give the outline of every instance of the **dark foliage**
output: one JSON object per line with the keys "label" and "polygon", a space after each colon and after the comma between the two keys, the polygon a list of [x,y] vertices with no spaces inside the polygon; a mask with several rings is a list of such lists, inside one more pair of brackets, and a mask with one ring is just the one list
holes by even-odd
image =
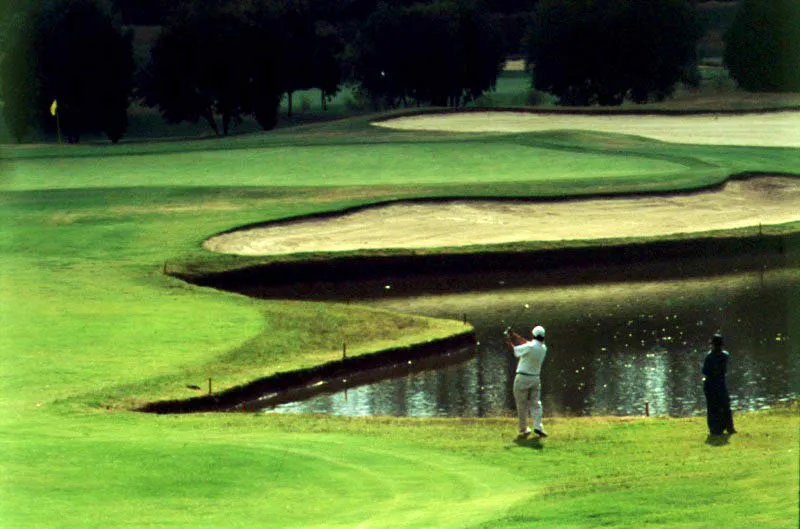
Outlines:
{"label": "dark foliage", "polygon": [[314,54],[310,66],[314,74],[313,87],[320,89],[323,109],[327,108],[327,101],[332,98],[339,92],[341,85],[344,81],[343,68],[343,59],[345,51],[345,42],[337,26],[326,22],[319,21],[316,25]]}
{"label": "dark foliage", "polygon": [[533,79],[535,88],[558,96],[562,105],[620,105],[626,98],[641,103],[651,100],[662,100],[672,93],[677,82],[689,76],[686,71],[694,66],[696,44],[702,33],[694,9],[687,0],[661,0],[657,2],[643,2],[635,0],[541,0],[533,18],[527,43],[529,63],[534,66]]}
{"label": "dark foliage", "polygon": [[270,4],[275,11],[274,16],[280,31],[280,36],[284,55],[282,59],[283,69],[284,91],[288,97],[288,115],[291,116],[293,111],[293,93],[298,90],[318,88],[322,91],[323,102],[336,94],[342,81],[340,57],[344,49],[344,43],[336,26],[322,20],[331,10],[322,6],[318,6],[308,0],[281,0]]}
{"label": "dark foliage", "polygon": [[160,25],[165,21],[170,12],[180,4],[182,0],[113,0],[121,13],[124,24],[132,25]]}
{"label": "dark foliage", "polygon": [[[217,135],[230,133],[231,124],[240,122],[243,116],[252,114],[264,129],[274,128],[277,123],[277,113],[282,94],[310,88],[321,88],[324,97],[331,97],[340,89],[341,71],[338,56],[343,47],[335,27],[318,21],[315,12],[309,3],[303,0],[239,3],[197,0],[185,4],[172,14],[152,49],[151,58],[140,79],[140,93],[146,105],[159,108],[164,118],[169,122],[205,120]],[[217,121],[218,115],[222,120],[221,129]]]}
{"label": "dark foliage", "polygon": [[504,50],[505,56],[510,56],[517,57],[525,55],[525,47],[524,49],[525,36],[532,14],[528,12],[506,14],[504,13],[494,13],[489,15],[492,19],[491,23],[498,27],[503,40]]}
{"label": "dark foliage", "polygon": [[[197,122],[202,117],[217,134],[228,134],[233,123],[238,123],[243,115],[255,114],[261,125],[273,128],[277,119],[271,115],[276,112],[282,88],[280,43],[272,16],[258,10],[248,10],[218,2],[195,1],[187,3],[170,17],[151,51],[151,59],[140,78],[140,93],[146,105],[158,108],[167,122],[174,123],[182,121]],[[217,122],[216,115],[222,117],[222,129]]]}
{"label": "dark foliage", "polygon": [[0,2],[0,58],[3,55],[8,38],[14,32],[14,28],[19,26],[20,18],[24,13],[26,4],[26,0],[4,0]]}
{"label": "dark foliage", "polygon": [[127,111],[132,85],[133,64],[131,39],[132,35],[121,28],[108,5],[98,0],[52,0],[36,3],[20,14],[11,34],[1,69],[5,119],[13,135],[21,142],[30,127],[53,132],[56,127],[55,119],[48,113],[52,100],[58,100],[58,122],[68,142],[77,142],[82,133],[103,132],[115,143],[121,138],[127,126]]}
{"label": "dark foliage", "polygon": [[441,2],[433,4],[398,8],[381,5],[369,18],[360,32],[354,46],[354,64],[357,79],[369,94],[384,101],[389,106],[429,103],[441,106],[458,106],[492,88],[504,61],[504,47],[500,32],[477,6],[469,3]]}
{"label": "dark foliage", "polygon": [[742,88],[749,91],[782,92],[800,91],[800,2],[796,0],[744,0],[732,25],[725,35],[724,63],[733,77]]}
{"label": "dark foliage", "polygon": [[485,0],[484,3],[486,12],[512,14],[530,12],[534,10],[539,0]]}
{"label": "dark foliage", "polygon": [[12,53],[6,53],[0,65],[0,96],[3,100],[4,106],[3,111],[4,119],[10,133],[20,142],[26,137],[31,127],[35,125],[36,109],[37,77],[35,73],[35,58],[34,49],[36,38],[33,24],[27,22],[27,14],[17,13],[15,17],[15,29],[10,35],[6,34],[6,44],[16,51]]}

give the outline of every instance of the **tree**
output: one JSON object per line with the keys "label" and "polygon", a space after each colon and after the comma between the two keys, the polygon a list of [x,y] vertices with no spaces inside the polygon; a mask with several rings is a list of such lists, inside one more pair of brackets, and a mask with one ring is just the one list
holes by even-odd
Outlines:
{"label": "tree", "polygon": [[627,98],[639,103],[667,98],[674,90],[674,85],[686,75],[687,70],[695,61],[695,48],[701,34],[695,11],[687,0],[662,0],[650,2],[631,0],[542,0],[537,7],[527,39],[528,63],[533,66],[533,84],[535,88],[558,96],[562,105],[619,105]]}
{"label": "tree", "polygon": [[503,44],[497,27],[491,24],[476,2],[441,1],[431,4],[416,4],[409,7],[395,7],[383,4],[372,14],[361,29],[354,45],[354,64],[357,77],[363,89],[374,96],[382,99],[390,106],[410,103],[458,106],[492,88],[504,61]]}
{"label": "tree", "polygon": [[288,99],[288,116],[291,117],[293,112],[293,93],[298,90],[310,89],[315,85],[314,72],[312,66],[317,45],[317,38],[314,19],[309,3],[304,0],[286,0],[278,4],[278,10],[275,14],[276,20],[280,20],[280,28],[282,35],[284,57],[282,61],[283,69],[284,90]]}
{"label": "tree", "polygon": [[485,92],[494,89],[497,78],[505,63],[507,46],[504,40],[499,21],[496,17],[488,17],[478,3],[464,5],[458,12],[457,39],[459,46],[459,76],[462,81],[464,99],[474,99],[479,97]]}
{"label": "tree", "polygon": [[[217,135],[229,133],[231,124],[240,121],[243,115],[253,113],[263,128],[273,128],[276,123],[275,115],[283,88],[282,67],[283,43],[270,10],[256,4],[228,4],[221,0],[199,1],[185,3],[169,20],[153,47],[149,63],[142,75],[140,93],[146,105],[159,108],[164,118],[171,123],[183,121],[197,122],[202,117]],[[222,116],[222,132],[216,120],[217,115]]]}
{"label": "tree", "polygon": [[123,30],[108,4],[99,0],[50,0],[36,3],[24,11],[10,36],[0,72],[6,119],[12,133],[20,142],[30,126],[52,131],[55,127],[48,111],[53,100],[57,100],[61,127],[70,143],[77,142],[82,133],[103,132],[115,143],[121,138],[127,126],[127,109],[132,88],[133,61],[132,52],[132,33]]}
{"label": "tree", "polygon": [[493,13],[501,13],[512,14],[524,12],[532,12],[538,0],[485,0],[486,10]]}
{"label": "tree", "polygon": [[399,74],[403,77],[407,95],[419,102],[432,104],[438,106],[447,106],[460,95],[458,72],[459,57],[456,16],[451,5],[440,3],[428,5],[415,5],[402,12],[400,30],[404,36],[400,49],[407,52],[401,59]]}
{"label": "tree", "polygon": [[11,134],[20,142],[26,137],[37,116],[36,107],[37,80],[34,49],[35,41],[34,25],[30,21],[31,15],[20,10],[14,14],[16,24],[12,27],[17,28],[4,41],[5,54],[0,67],[0,94],[4,103],[4,119]]}
{"label": "tree", "polygon": [[389,106],[395,106],[397,101],[405,97],[407,90],[400,72],[403,69],[400,50],[401,46],[395,46],[401,34],[400,9],[381,3],[367,19],[359,30],[350,52],[355,77],[362,88],[374,98],[385,99]]}
{"label": "tree", "polygon": [[13,33],[13,28],[18,27],[25,10],[25,0],[5,0],[0,3],[0,57],[4,56],[8,36]]}
{"label": "tree", "polygon": [[337,94],[343,81],[342,67],[342,58],[345,48],[345,43],[337,27],[332,24],[319,20],[316,25],[316,45],[311,67],[315,74],[314,86],[321,90],[321,101],[323,110],[327,110],[327,102]]}
{"label": "tree", "polygon": [[161,25],[165,21],[171,10],[178,6],[181,0],[114,0],[120,11],[125,24],[134,25]]}
{"label": "tree", "polygon": [[737,83],[747,91],[781,92],[800,91],[800,3],[796,0],[744,0],[731,26],[725,35],[724,63]]}
{"label": "tree", "polygon": [[285,36],[279,29],[280,21],[276,18],[273,7],[261,3],[251,7],[252,12],[247,15],[253,22],[250,28],[246,52],[250,54],[250,66],[251,76],[248,92],[252,113],[264,130],[272,130],[277,124],[281,98],[285,88],[284,76]]}
{"label": "tree", "polygon": [[338,32],[334,26],[321,20],[327,8],[313,4],[310,0],[284,0],[270,3],[276,9],[273,15],[282,35],[284,90],[288,98],[288,116],[292,117],[293,107],[293,93],[298,90],[318,88],[322,91],[322,101],[338,92],[341,81],[341,69],[339,57],[343,50],[344,45]]}

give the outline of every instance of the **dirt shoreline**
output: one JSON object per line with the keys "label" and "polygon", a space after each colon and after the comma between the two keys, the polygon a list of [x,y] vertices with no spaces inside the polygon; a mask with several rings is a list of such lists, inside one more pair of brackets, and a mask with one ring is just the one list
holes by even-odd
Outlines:
{"label": "dirt shoreline", "polygon": [[682,233],[696,233],[753,226],[782,224],[800,220],[800,178],[781,176],[760,176],[742,180],[732,180],[717,189],[681,194],[660,194],[611,198],[592,198],[558,201],[455,200],[441,203],[402,203],[371,207],[332,217],[307,219],[234,231],[209,238],[203,245],[212,252],[250,256],[283,255],[307,252],[342,252],[359,250],[435,248],[537,241],[554,241],[643,237],[661,237]]}
{"label": "dirt shoreline", "polygon": [[185,399],[177,399],[151,402],[139,407],[134,411],[159,414],[181,414],[185,413],[238,411],[242,412],[255,411],[264,406],[259,402],[262,397],[275,393],[292,392],[305,392],[311,395],[324,392],[328,387],[313,389],[308,386],[319,386],[321,381],[326,386],[336,386],[337,379],[358,377],[358,374],[381,367],[386,367],[388,363],[405,363],[409,365],[440,356],[443,352],[461,357],[474,354],[476,341],[474,331],[470,328],[466,331],[444,338],[405,347],[390,348],[359,356],[328,362],[314,367],[283,372],[257,379],[243,385],[229,388],[217,393]]}

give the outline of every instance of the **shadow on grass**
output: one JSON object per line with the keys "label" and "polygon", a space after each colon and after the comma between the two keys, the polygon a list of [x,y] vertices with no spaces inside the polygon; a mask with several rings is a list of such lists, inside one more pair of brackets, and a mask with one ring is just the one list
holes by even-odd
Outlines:
{"label": "shadow on grass", "polygon": [[539,437],[518,436],[514,439],[514,443],[519,446],[524,447],[530,448],[536,450],[543,450],[543,446]]}
{"label": "shadow on grass", "polygon": [[707,445],[714,446],[723,446],[729,444],[729,438],[732,436],[729,434],[720,434],[716,435],[712,434],[709,434],[705,442]]}

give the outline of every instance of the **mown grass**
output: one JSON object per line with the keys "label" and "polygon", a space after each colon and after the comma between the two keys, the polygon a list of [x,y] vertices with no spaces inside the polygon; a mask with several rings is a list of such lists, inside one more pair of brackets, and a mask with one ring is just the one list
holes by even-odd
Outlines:
{"label": "mown grass", "polygon": [[236,226],[410,197],[571,195],[706,187],[745,170],[800,174],[800,155],[796,149],[692,147],[605,134],[561,133],[469,135],[400,133],[369,128],[367,117],[222,140],[61,147],[44,145],[3,149],[0,182],[0,413],[1,525],[9,527],[114,527],[118,526],[267,527],[572,527],[657,525],[699,527],[714,519],[733,527],[797,525],[797,409],[740,416],[741,433],[724,446],[706,446],[703,419],[555,419],[548,422],[553,436],[540,444],[515,444],[511,417],[481,420],[356,419],[233,414],[168,417],[137,414],[127,409],[149,400],[195,396],[189,385],[202,385],[211,377],[217,391],[269,374],[336,359],[345,340],[349,355],[374,352],[391,345],[419,343],[465,330],[462,323],[420,318],[352,305],[253,300],[183,283],[162,272],[196,266],[236,266],[238,259],[210,256],[200,247],[204,237]]}
{"label": "mown grass", "polygon": [[266,185],[279,187],[290,186],[301,180],[308,186],[345,186],[377,184],[391,186],[509,182],[530,180],[530,166],[544,164],[550,169],[549,179],[574,179],[576,175],[585,174],[587,178],[621,178],[635,176],[643,172],[653,175],[667,175],[686,170],[685,166],[667,159],[635,158],[587,152],[566,157],[557,150],[533,146],[526,148],[512,142],[476,142],[392,144],[293,146],[256,149],[205,151],[132,158],[120,156],[94,160],[89,165],[84,158],[60,159],[57,164],[47,159],[25,161],[26,178],[7,183],[10,189],[42,189],[107,187],[109,174],[113,174],[118,187],[187,186],[203,186],[210,182],[220,182],[233,187]]}
{"label": "mown grass", "polygon": [[182,526],[207,527],[465,527],[469,528],[568,527],[706,527],[718,524],[736,528],[754,525],[780,529],[797,525],[798,421],[796,408],[736,416],[741,434],[708,441],[702,420],[657,418],[553,419],[548,422],[552,436],[544,441],[514,439],[512,419],[463,420],[254,416],[239,414],[225,416],[151,417],[115,413],[48,417],[49,429],[19,431],[0,456],[5,471],[4,496],[4,523],[10,527]]}

